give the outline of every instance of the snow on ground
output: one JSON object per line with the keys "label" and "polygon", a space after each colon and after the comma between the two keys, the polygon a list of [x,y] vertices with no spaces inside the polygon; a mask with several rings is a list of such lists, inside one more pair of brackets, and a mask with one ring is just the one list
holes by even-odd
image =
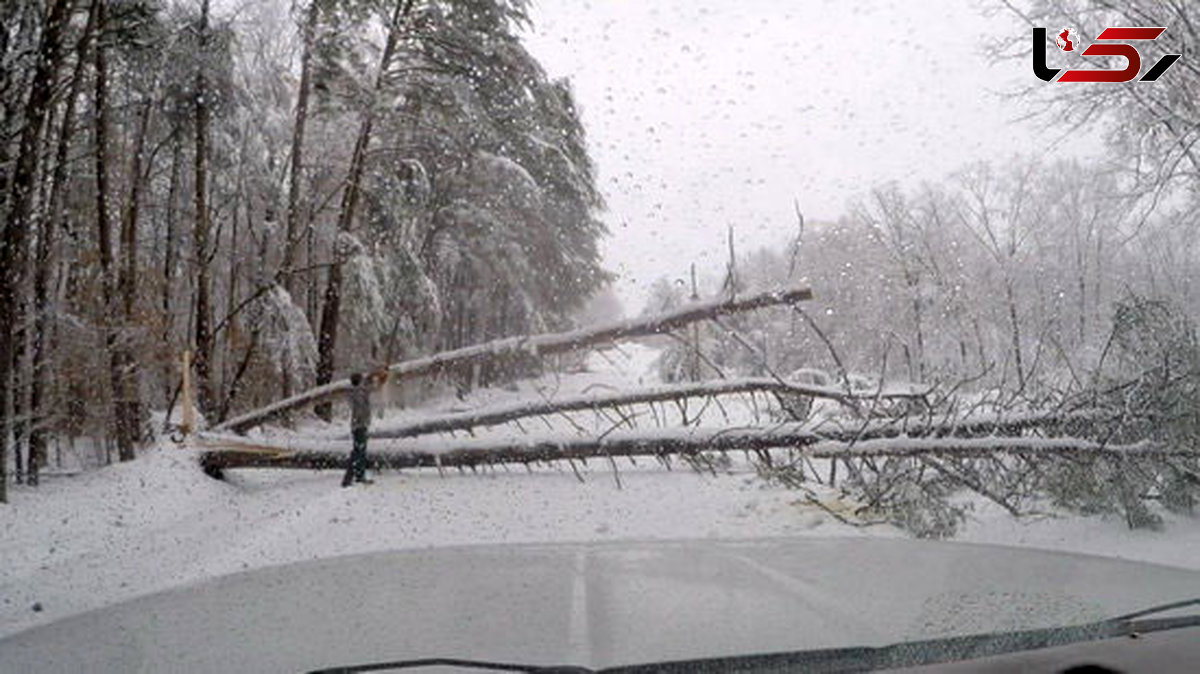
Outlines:
{"label": "snow on ground", "polygon": [[[901,536],[892,527],[853,528],[800,501],[798,493],[762,483],[746,465],[735,462],[729,472],[702,475],[680,467],[671,472],[648,460],[620,463],[620,489],[607,462],[590,462],[582,484],[568,467],[439,474],[434,470],[384,473],[374,485],[343,489],[336,471],[231,470],[226,482],[215,481],[200,473],[193,451],[168,444],[145,452],[137,461],[69,477],[51,477],[38,489],[14,487],[11,505],[0,508],[0,637],[78,612],[219,575],[269,565],[380,550],[468,544],[636,539],[747,538],[778,536]],[[1096,518],[1049,518],[1015,521],[1005,513],[980,502],[960,539],[1093,553],[1200,569],[1200,520],[1171,518],[1162,532],[1129,531],[1119,521]],[[646,372],[655,352],[633,344],[594,362],[594,372],[524,385],[521,390],[480,393],[467,401],[433,406],[444,409],[517,399],[535,387],[557,386],[562,394],[577,393],[589,387],[655,383]]]}
{"label": "snow on ground", "polygon": [[618,490],[610,469],[594,463],[581,484],[569,469],[438,475],[436,471],[385,473],[372,485],[342,490],[335,472],[258,470],[232,471],[226,484],[203,476],[187,451],[165,446],[128,465],[115,466],[77,478],[49,481],[38,491],[17,489],[12,507],[0,511],[0,637],[32,625],[142,594],[254,567],[370,551],[459,544],[633,539],[762,537],[813,532],[832,535],[859,533],[796,504],[794,492],[765,487],[750,474],[700,475],[688,470],[665,471],[642,461],[642,468],[621,467],[622,488]]}
{"label": "snow on ground", "polygon": [[1200,570],[1200,518],[1173,515],[1169,513],[1158,513],[1164,518],[1164,527],[1158,531],[1144,529],[1130,530],[1120,516],[1101,516],[1087,517],[1066,515],[1015,519],[991,502],[978,501],[965,529],[954,539],[960,541],[1057,550],[1151,562],[1167,565]]}

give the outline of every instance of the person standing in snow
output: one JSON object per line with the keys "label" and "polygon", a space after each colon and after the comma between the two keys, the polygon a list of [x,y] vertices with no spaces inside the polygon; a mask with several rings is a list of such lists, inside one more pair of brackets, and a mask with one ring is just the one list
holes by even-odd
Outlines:
{"label": "person standing in snow", "polygon": [[342,483],[342,487],[350,487],[354,482],[370,484],[372,482],[366,479],[366,452],[367,438],[371,415],[370,392],[366,378],[361,373],[355,372],[350,377],[351,387],[348,394],[348,400],[351,412],[351,426],[353,447]]}

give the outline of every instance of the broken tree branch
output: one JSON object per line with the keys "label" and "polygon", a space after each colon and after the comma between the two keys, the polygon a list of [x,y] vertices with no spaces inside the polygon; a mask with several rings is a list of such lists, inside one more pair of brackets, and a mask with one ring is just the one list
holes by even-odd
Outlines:
{"label": "broken tree branch", "polygon": [[[812,298],[812,291],[805,286],[759,294],[741,299],[709,301],[691,304],[666,314],[617,322],[601,326],[562,333],[512,337],[436,354],[391,365],[387,368],[390,380],[398,381],[527,354],[543,356],[576,350],[599,343],[666,333],[701,320],[777,305],[793,305]],[[215,426],[213,430],[241,433],[288,412],[328,400],[349,388],[349,380],[339,380],[241,415]]]}
{"label": "broken tree branch", "polygon": [[[617,393],[597,395],[581,395],[511,404],[424,418],[416,421],[381,427],[371,432],[370,437],[379,439],[412,437],[425,434],[496,425],[522,418],[586,410],[599,410],[634,404],[647,404],[688,398],[759,392],[804,395],[844,401],[876,398],[876,392],[847,394],[844,390],[831,387],[787,382],[781,379],[759,377],[693,382],[658,386]],[[883,391],[879,398],[917,398],[923,395],[921,390]]]}

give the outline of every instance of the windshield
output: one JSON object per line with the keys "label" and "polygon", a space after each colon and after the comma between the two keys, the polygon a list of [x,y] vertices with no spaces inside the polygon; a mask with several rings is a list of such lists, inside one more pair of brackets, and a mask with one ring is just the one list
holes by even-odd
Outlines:
{"label": "windshield", "polygon": [[[1192,513],[1200,490],[1200,295],[1197,6],[1154,0],[956,0],[945,2],[531,2],[527,0],[8,0],[0,12],[0,669],[13,652],[124,653],[110,667],[237,668],[236,661],[184,660],[202,633],[233,620],[252,643],[286,623],[296,668],[446,657],[593,667],[899,642],[1085,624],[1193,596],[1200,528]],[[368,640],[366,622],[445,630],[447,640]],[[189,613],[207,622],[139,623],[130,606]],[[523,606],[511,640],[464,637],[512,623],[492,611]]]}

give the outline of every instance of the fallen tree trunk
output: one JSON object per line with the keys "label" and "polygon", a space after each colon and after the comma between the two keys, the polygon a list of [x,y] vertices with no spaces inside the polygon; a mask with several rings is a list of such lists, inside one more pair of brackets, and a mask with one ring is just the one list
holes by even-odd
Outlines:
{"label": "fallen tree trunk", "polygon": [[[922,391],[882,392],[878,395],[867,393],[851,393],[831,387],[789,382],[770,378],[740,378],[658,386],[625,392],[599,395],[579,395],[541,401],[529,401],[425,418],[419,420],[377,428],[370,433],[371,438],[392,439],[496,425],[524,418],[585,410],[594,410],[632,405],[743,393],[762,393],[780,395],[802,395],[848,402],[876,399],[919,398],[926,394]],[[349,439],[348,434],[340,438]]]}
{"label": "fallen tree trunk", "polygon": [[[679,438],[651,441],[647,439],[633,441],[581,439],[573,442],[505,446],[486,450],[454,449],[443,452],[407,451],[368,452],[367,463],[373,469],[390,469],[474,467],[496,464],[527,464],[543,462],[631,457],[695,456],[705,452],[722,451],[753,451],[810,446],[804,454],[815,459],[934,456],[973,458],[1003,454],[1031,456],[1053,454],[1128,456],[1200,456],[1195,450],[1143,443],[1128,445],[1108,445],[1075,438],[911,438],[862,441],[854,444],[819,442],[807,437],[788,439],[774,437],[757,439],[738,438],[739,442],[692,442]],[[206,471],[242,468],[345,469],[348,452],[311,450],[288,451],[248,448],[205,452],[200,461]]]}
{"label": "fallen tree trunk", "polygon": [[[790,424],[778,429],[746,429],[728,430],[698,429],[660,429],[656,432],[637,432],[615,433],[603,438],[554,435],[504,438],[393,442],[391,447],[368,453],[368,464],[375,468],[400,468],[469,466],[496,463],[525,463],[601,457],[684,455],[713,450],[755,450],[816,443],[821,438],[798,425]],[[212,448],[203,455],[202,462],[206,468],[274,467],[318,469],[344,467],[349,453],[349,444],[341,441],[306,441],[298,442],[250,441],[234,436],[215,436],[205,434],[200,441]]]}
{"label": "fallen tree trunk", "polygon": [[[387,369],[390,380],[397,381],[502,359],[525,353],[544,356],[576,350],[596,344],[632,338],[666,333],[699,321],[771,306],[790,305],[813,298],[809,288],[794,288],[785,290],[759,294],[744,298],[695,303],[666,314],[623,321],[601,326],[562,333],[513,337],[475,345],[391,365]],[[241,415],[215,426],[212,430],[242,433],[291,411],[326,401],[349,388],[349,380],[339,380]]]}
{"label": "fallen tree trunk", "polygon": [[[1058,454],[1196,456],[1197,452],[1148,443],[1113,445],[1073,437],[937,436],[880,436],[881,430],[817,432],[803,424],[785,424],[770,428],[755,427],[730,429],[680,428],[616,432],[601,438],[556,435],[426,441],[394,441],[368,454],[368,464],[374,468],[465,467],[503,463],[529,463],[596,458],[675,455],[687,457],[714,451],[757,451],[786,448],[801,449],[811,458],[844,458],[934,455],[972,458],[1000,453],[1029,455]],[[350,446],[341,441],[256,442],[237,437],[205,434],[201,439],[209,448],[202,456],[202,463],[209,473],[230,468],[264,467],[325,469],[345,467]],[[1023,428],[1031,428],[1032,419],[1022,419]],[[971,427],[976,431],[984,427],[982,420]],[[1064,421],[1060,416],[1052,418],[1057,425]]]}
{"label": "fallen tree trunk", "polygon": [[813,429],[826,438],[841,441],[857,441],[905,436],[912,437],[955,437],[966,438],[998,434],[1010,436],[1031,430],[1047,432],[1059,435],[1092,435],[1103,425],[1120,421],[1120,415],[1101,411],[1075,411],[1047,413],[1032,412],[1003,414],[973,415],[958,417],[941,417],[926,415],[901,417],[861,424],[856,429],[843,424],[831,429]]}

